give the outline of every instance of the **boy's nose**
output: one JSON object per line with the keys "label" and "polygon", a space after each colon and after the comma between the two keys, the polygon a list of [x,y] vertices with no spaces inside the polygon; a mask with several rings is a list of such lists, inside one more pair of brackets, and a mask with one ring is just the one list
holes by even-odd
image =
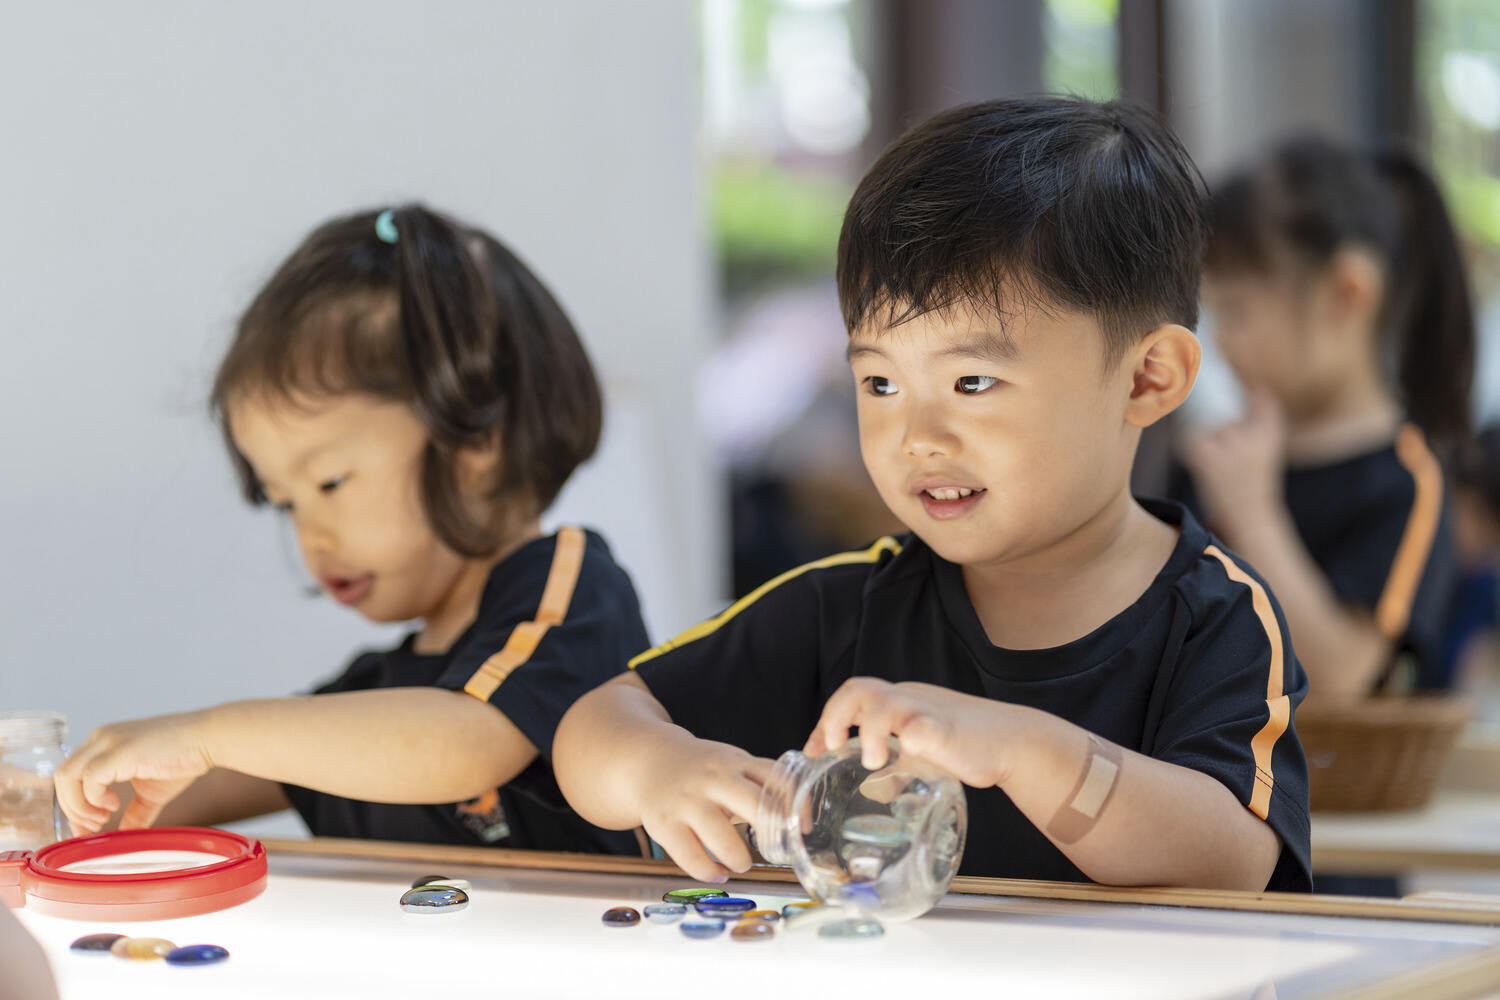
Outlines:
{"label": "boy's nose", "polygon": [[906,425],[902,441],[903,452],[914,457],[922,458],[934,455],[951,455],[955,449],[957,440],[939,413],[934,412],[931,407],[923,407],[913,412]]}

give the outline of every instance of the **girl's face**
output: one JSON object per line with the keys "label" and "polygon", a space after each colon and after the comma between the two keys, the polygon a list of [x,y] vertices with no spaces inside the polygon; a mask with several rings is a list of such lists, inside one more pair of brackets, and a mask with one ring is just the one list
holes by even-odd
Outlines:
{"label": "girl's face", "polygon": [[1283,277],[1239,270],[1228,274],[1206,274],[1202,287],[1202,300],[1211,318],[1214,335],[1222,353],[1242,383],[1271,392],[1289,409],[1294,409],[1298,397],[1306,391],[1309,335],[1305,304],[1295,287]]}
{"label": "girl's face", "polygon": [[428,433],[409,405],[362,395],[345,395],[294,405],[247,393],[228,406],[229,427],[236,446],[252,466],[269,502],[291,519],[306,566],[326,593],[374,622],[422,619],[431,631],[463,624],[474,610],[465,603],[478,595],[472,584],[476,565],[444,544],[429,525],[420,500],[420,468]]}

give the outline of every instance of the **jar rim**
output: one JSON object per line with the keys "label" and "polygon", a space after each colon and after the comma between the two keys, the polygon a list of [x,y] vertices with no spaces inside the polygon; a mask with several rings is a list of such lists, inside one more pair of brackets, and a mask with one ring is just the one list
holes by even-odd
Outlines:
{"label": "jar rim", "polygon": [[50,742],[62,743],[66,738],[66,718],[60,713],[48,710],[0,710],[0,746],[11,746],[25,743]]}

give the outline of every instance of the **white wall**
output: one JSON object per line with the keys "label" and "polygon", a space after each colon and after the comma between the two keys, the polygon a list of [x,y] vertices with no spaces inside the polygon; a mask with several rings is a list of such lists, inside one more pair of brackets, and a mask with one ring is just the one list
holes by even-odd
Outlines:
{"label": "white wall", "polygon": [[617,409],[601,458],[568,488],[557,514],[601,526],[635,574],[656,637],[710,610],[720,594],[723,560],[718,499],[691,413],[693,367],[709,343],[709,278],[693,154],[696,105],[692,6],[685,0],[644,3],[356,0],[211,4],[32,3],[10,9],[0,36],[0,616],[0,707],[52,707],[70,716],[75,740],[105,721],[297,690],[340,669],[354,648],[390,637],[328,601],[301,596],[302,570],[272,516],[243,507],[202,403],[237,310],[311,225],[334,213],[415,196],[485,226],[515,247],[562,299],[583,332]]}

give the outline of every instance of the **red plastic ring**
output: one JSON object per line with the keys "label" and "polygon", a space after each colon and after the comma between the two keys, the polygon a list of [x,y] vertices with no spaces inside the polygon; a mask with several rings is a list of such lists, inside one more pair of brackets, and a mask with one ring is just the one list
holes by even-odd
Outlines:
{"label": "red plastic ring", "polygon": [[[260,842],[228,831],[190,827],[169,827],[104,833],[62,841],[37,850],[20,868],[19,883],[27,907],[45,915],[82,920],[154,920],[200,915],[243,903],[258,896],[265,888],[267,873],[266,853]],[[157,872],[108,874],[63,871],[69,865],[119,854],[153,850],[202,852],[222,856],[222,861],[191,868]]]}

